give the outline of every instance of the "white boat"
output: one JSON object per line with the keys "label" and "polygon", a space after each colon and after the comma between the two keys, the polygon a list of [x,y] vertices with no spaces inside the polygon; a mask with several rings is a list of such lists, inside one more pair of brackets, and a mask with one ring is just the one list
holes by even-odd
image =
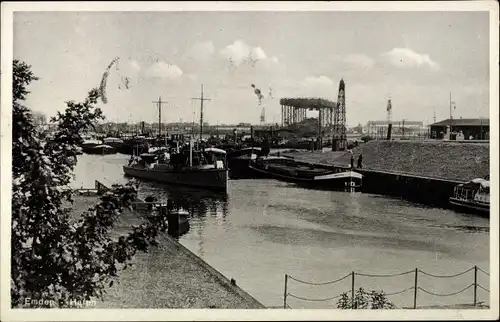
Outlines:
{"label": "white boat", "polygon": [[466,183],[455,186],[453,196],[449,198],[450,203],[461,208],[480,212],[489,214],[490,206],[490,181],[486,178],[476,178]]}

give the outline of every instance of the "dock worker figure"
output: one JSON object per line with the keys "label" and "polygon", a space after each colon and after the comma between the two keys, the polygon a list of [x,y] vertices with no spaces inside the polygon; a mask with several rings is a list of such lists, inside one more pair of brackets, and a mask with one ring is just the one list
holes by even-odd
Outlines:
{"label": "dock worker figure", "polygon": [[362,154],[360,154],[360,156],[358,158],[357,164],[357,168],[362,168]]}
{"label": "dock worker figure", "polygon": [[354,156],[352,150],[349,150],[350,155],[351,159],[350,161],[351,167],[352,168],[354,168]]}

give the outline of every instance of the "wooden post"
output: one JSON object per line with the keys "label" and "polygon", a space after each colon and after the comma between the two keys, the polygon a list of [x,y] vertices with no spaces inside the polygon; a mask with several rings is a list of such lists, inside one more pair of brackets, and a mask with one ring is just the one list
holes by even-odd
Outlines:
{"label": "wooden post", "polygon": [[189,159],[189,166],[192,167],[192,161],[193,145],[193,138],[191,138],[190,141]]}
{"label": "wooden post", "polygon": [[477,266],[474,266],[474,303],[474,308],[477,304],[477,273],[478,269]]}
{"label": "wooden post", "polygon": [[414,307],[412,308],[416,309],[417,303],[417,299],[418,283],[418,268],[416,268],[415,271],[415,275],[414,292]]}
{"label": "wooden post", "polygon": [[355,273],[353,270],[351,274],[352,276],[352,280],[351,295],[352,305],[352,309],[356,308],[355,307],[354,299],[355,289]]}
{"label": "wooden post", "polygon": [[287,302],[286,304],[287,296],[287,284],[288,276],[289,275],[285,274],[285,278],[284,293],[284,309],[288,308],[287,307]]}

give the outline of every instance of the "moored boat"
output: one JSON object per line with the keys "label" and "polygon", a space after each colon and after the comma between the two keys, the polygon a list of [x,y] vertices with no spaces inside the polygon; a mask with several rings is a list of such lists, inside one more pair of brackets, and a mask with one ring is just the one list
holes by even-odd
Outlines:
{"label": "moored boat", "polygon": [[134,154],[139,154],[145,152],[147,152],[150,146],[150,145],[147,139],[141,136],[138,136],[124,140],[123,144],[117,146],[117,149],[118,153],[127,154],[129,155]]}
{"label": "moored boat", "polygon": [[161,151],[160,153],[145,153],[131,159],[128,165],[123,166],[124,174],[142,179],[171,184],[177,184],[189,186],[200,187],[212,190],[227,192],[228,170],[224,150],[209,148],[202,151],[194,151],[190,148],[182,151],[169,153]]}
{"label": "moored boat", "polygon": [[103,139],[103,143],[107,145],[112,146],[116,148],[117,148],[123,145],[124,141],[122,139],[113,137],[107,137]]}
{"label": "moored boat", "polygon": [[255,178],[259,173],[254,171],[249,168],[250,161],[256,159],[261,152],[261,147],[252,147],[250,148],[245,148],[231,152],[227,154],[227,158],[229,170],[229,174],[231,179],[238,179]]}
{"label": "moored boat", "polygon": [[90,135],[87,135],[83,137],[83,142],[80,147],[81,147],[83,152],[86,153],[88,153],[85,151],[89,151],[89,149],[102,144],[102,141],[97,139]]}
{"label": "moored boat", "polygon": [[465,183],[455,186],[453,196],[449,198],[451,204],[462,209],[477,212],[484,214],[489,214],[490,208],[490,181],[486,178],[477,178]]}
{"label": "moored boat", "polygon": [[249,167],[253,170],[262,174],[268,175],[269,177],[279,179],[284,181],[293,182],[303,187],[322,189],[352,191],[360,191],[362,184],[362,174],[356,172],[349,168],[324,166],[320,165],[314,165],[303,162],[299,162],[291,158],[279,156],[270,156],[266,157],[261,157],[251,161]]}
{"label": "moored boat", "polygon": [[113,147],[108,145],[102,144],[98,145],[92,146],[86,146],[82,147],[82,151],[85,153],[90,154],[97,154],[102,155],[111,154],[115,154],[117,153],[116,148]]}

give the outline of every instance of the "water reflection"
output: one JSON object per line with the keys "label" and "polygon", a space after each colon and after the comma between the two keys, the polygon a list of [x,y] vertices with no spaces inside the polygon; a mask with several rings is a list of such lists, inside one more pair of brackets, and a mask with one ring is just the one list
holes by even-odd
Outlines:
{"label": "water reflection", "polygon": [[[211,216],[225,224],[228,213],[228,198],[227,194],[198,189],[190,187],[178,186],[153,182],[145,182],[141,181],[139,184],[138,194],[141,199],[151,196],[155,197],[157,201],[164,202],[173,202],[176,208],[184,209],[189,212],[189,216],[188,221],[184,224],[179,226],[179,230],[170,230],[169,234],[177,240],[182,236],[188,233],[190,229],[194,228],[200,239],[199,249],[201,254],[203,254],[203,234],[206,224],[204,217]],[[191,223],[194,219],[195,222],[194,227]]]}

